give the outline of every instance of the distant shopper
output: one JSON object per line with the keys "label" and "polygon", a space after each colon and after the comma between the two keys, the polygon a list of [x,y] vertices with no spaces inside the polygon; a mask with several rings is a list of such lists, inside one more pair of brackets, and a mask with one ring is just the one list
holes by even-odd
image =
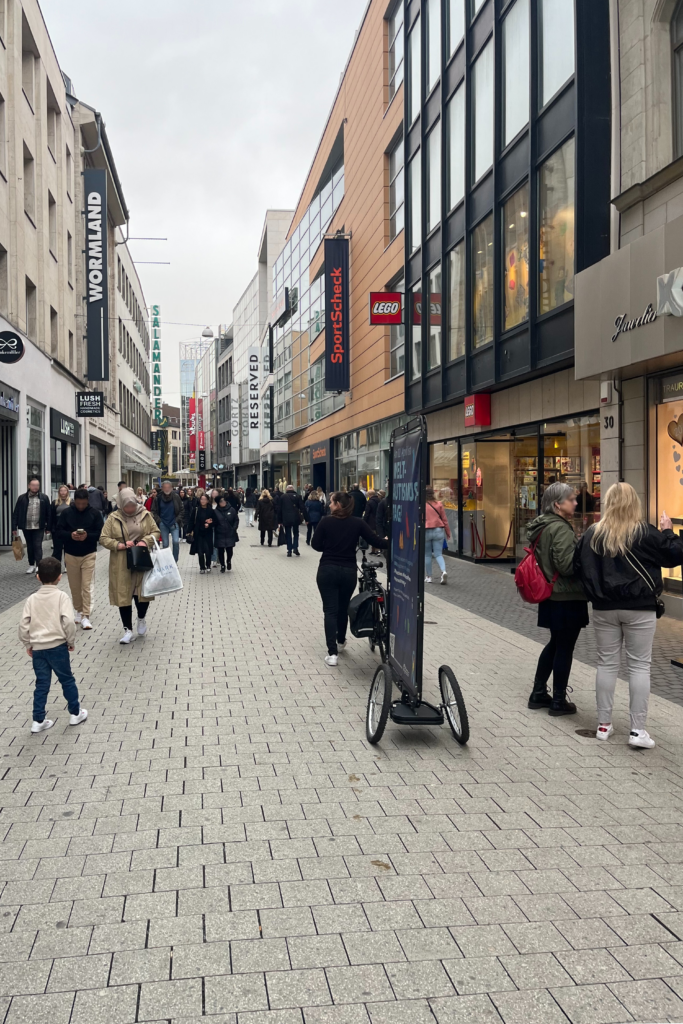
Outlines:
{"label": "distant shopper", "polygon": [[193,489],[187,488],[184,493],[180,492],[184,510],[183,519],[183,535],[187,543],[189,543],[191,531],[190,524],[195,503]]}
{"label": "distant shopper", "polygon": [[366,508],[367,500],[366,496],[360,487],[359,482],[353,485],[351,493],[354,503],[353,515],[358,518],[362,518]]}
{"label": "distant shopper", "polygon": [[[537,542],[536,557],[541,570],[549,582],[556,578],[550,598],[538,604],[538,627],[550,629],[550,640],[540,655],[528,707],[532,709],[547,708],[550,716],[576,714],[576,705],[566,699],[567,689],[575,645],[581,630],[589,624],[586,594],[574,571],[574,554],[576,539],[571,523],[577,504],[574,489],[566,483],[556,482],[545,488],[541,504],[541,514],[527,526],[527,536],[531,543]],[[552,698],[547,691],[547,681],[553,675],[553,689]]]}
{"label": "distant shopper", "polygon": [[332,667],[338,665],[338,648],[345,648],[349,602],[357,584],[357,566],[356,551],[359,538],[363,538],[375,547],[385,549],[389,546],[387,541],[374,534],[363,520],[353,515],[354,509],[353,496],[345,492],[334,492],[330,499],[330,514],[322,518],[312,538],[312,549],[322,552],[316,579],[323,605],[325,634],[328,652],[325,658],[326,664]]}
{"label": "distant shopper", "polygon": [[90,506],[100,512],[104,518],[105,508],[103,494],[101,489],[92,484],[88,488],[88,497]]}
{"label": "distant shopper", "polygon": [[292,553],[299,558],[299,528],[305,517],[305,508],[302,498],[297,494],[293,485],[289,484],[281,500],[279,512],[279,522],[284,526],[287,543],[287,557],[292,557]]}
{"label": "distant shopper", "polygon": [[19,496],[14,508],[12,519],[12,535],[17,538],[19,529],[23,532],[26,542],[28,561],[29,566],[26,573],[31,574],[37,572],[37,565],[43,556],[43,541],[45,533],[51,529],[51,505],[49,497],[40,491],[40,480],[36,477],[32,477],[29,482],[27,492]]}
{"label": "distant shopper", "polygon": [[75,622],[85,630],[92,629],[90,618],[91,613],[92,585],[95,569],[97,545],[103,529],[102,515],[89,504],[88,494],[87,490],[77,490],[70,506],[58,519],[53,533],[63,545],[68,572],[68,581],[75,613]]}
{"label": "distant shopper", "polygon": [[649,701],[652,646],[656,627],[658,600],[663,588],[661,567],[672,568],[683,564],[683,540],[674,534],[670,518],[663,512],[660,520],[661,532],[645,520],[639,497],[631,484],[621,482],[610,486],[604,498],[601,520],[588,529],[577,545],[575,567],[593,607],[593,623],[597,645],[596,697],[598,718],[597,739],[606,741],[613,732],[612,717],[613,699],[620,665],[621,649],[625,646],[630,698],[630,725],[629,746],[651,749],[656,744],[645,729]]}
{"label": "distant shopper", "polygon": [[179,494],[173,490],[172,481],[166,480],[162,483],[161,490],[152,502],[151,513],[160,530],[163,546],[167,548],[172,540],[174,560],[178,563],[180,532],[184,519],[184,509],[182,500]]}
{"label": "distant shopper", "polygon": [[218,556],[221,574],[231,570],[234,548],[239,539],[238,533],[239,521],[238,513],[228,503],[225,495],[219,495],[214,511],[214,546],[218,551]]}
{"label": "distant shopper", "polygon": [[142,487],[138,487],[136,491],[136,500],[140,505],[144,505],[146,501],[147,497]]}
{"label": "distant shopper", "polygon": [[377,535],[385,538],[388,534],[389,525],[388,520],[388,498],[382,490],[379,495],[381,495],[376,514],[376,531]]}
{"label": "distant shopper", "polygon": [[135,546],[151,548],[160,535],[159,530],[150,512],[138,504],[133,488],[123,488],[119,496],[119,508],[108,518],[100,538],[100,543],[110,551],[109,570],[109,599],[112,606],[118,607],[125,632],[119,642],[123,644],[130,644],[135,638],[133,632],[132,611],[133,601],[137,607],[137,636],[146,634],[148,627],[146,617],[149,606],[149,600],[142,598],[141,589],[144,572],[129,570],[126,550]]}
{"label": "distant shopper", "polygon": [[273,538],[273,532],[277,526],[277,517],[274,503],[268,490],[264,488],[261,492],[255,511],[255,518],[258,523],[260,534],[260,542],[263,547],[266,534],[268,535],[268,546],[272,546]]}
{"label": "distant shopper", "polygon": [[71,669],[69,652],[74,650],[76,632],[72,605],[66,593],[57,587],[61,577],[61,562],[49,556],[38,563],[38,579],[42,585],[40,589],[29,597],[25,603],[19,625],[19,637],[32,661],[36,679],[33,701],[33,717],[31,733],[39,733],[53,727],[54,720],[46,718],[46,705],[51,685],[53,670],[60,682],[70,715],[70,725],[77,725],[86,720],[89,712],[80,706],[78,689]]}
{"label": "distant shopper", "polygon": [[191,555],[197,554],[199,562],[200,574],[211,573],[212,554],[214,547],[214,523],[215,519],[209,496],[202,491],[198,504],[194,510],[191,525],[193,539],[190,551]]}
{"label": "distant shopper", "polygon": [[258,497],[254,489],[247,488],[245,496],[245,502],[244,504],[246,516],[247,526],[254,527],[254,512],[257,503]]}
{"label": "distant shopper", "polygon": [[150,492],[144,502],[144,507],[147,511],[151,511],[152,505],[158,493],[156,488],[152,488]]}
{"label": "distant shopper", "polygon": [[240,506],[240,502],[239,497],[232,487],[228,487],[227,492],[227,501],[235,510],[239,512]]}
{"label": "distant shopper", "polygon": [[324,513],[324,504],[317,490],[310,490],[307,498],[305,502],[305,510],[307,525],[307,532],[306,543],[310,546],[312,536],[317,526],[323,517]]}
{"label": "distant shopper", "polygon": [[432,559],[436,560],[441,573],[440,583],[444,586],[447,582],[447,573],[443,550],[444,540],[451,537],[450,529],[443,504],[436,499],[433,487],[426,487],[425,533],[425,582],[432,584]]}
{"label": "distant shopper", "polygon": [[62,484],[58,489],[57,498],[52,502],[50,523],[53,543],[53,557],[57,559],[62,565],[63,546],[58,531],[57,526],[60,515],[69,508],[72,499],[67,484]]}

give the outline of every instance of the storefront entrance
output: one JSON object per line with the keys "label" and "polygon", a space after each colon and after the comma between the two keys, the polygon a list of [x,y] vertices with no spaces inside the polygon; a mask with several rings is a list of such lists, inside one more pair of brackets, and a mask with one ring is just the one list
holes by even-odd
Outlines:
{"label": "storefront entrance", "polygon": [[[677,397],[683,394],[683,371],[678,372],[650,381],[650,403],[654,413],[654,430],[656,449],[655,470],[650,484],[654,486],[655,500],[654,517],[650,520],[658,525],[661,514],[665,511],[672,521],[674,532],[683,535],[683,397]],[[681,566],[662,569],[665,593],[683,595],[683,587]]]}
{"label": "storefront entrance", "polygon": [[527,542],[527,526],[539,513],[541,496],[546,486],[557,481],[566,482],[576,489],[579,500],[573,526],[578,537],[599,517],[600,497],[600,431],[598,414],[591,414],[558,421],[549,421],[472,439],[462,439],[432,444],[430,464],[431,480],[436,496],[444,505],[452,534],[449,551],[477,561],[513,561],[522,558]]}

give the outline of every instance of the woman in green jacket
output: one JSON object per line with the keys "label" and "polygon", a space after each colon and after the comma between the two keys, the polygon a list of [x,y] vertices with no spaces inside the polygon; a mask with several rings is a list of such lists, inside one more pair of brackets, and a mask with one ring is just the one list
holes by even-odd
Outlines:
{"label": "woman in green jacket", "polygon": [[[571,522],[577,503],[574,489],[566,483],[553,483],[544,490],[541,503],[541,515],[528,525],[528,537],[530,542],[538,541],[536,552],[537,561],[548,582],[557,574],[550,598],[538,605],[538,627],[550,629],[550,640],[541,653],[528,706],[532,709],[547,708],[550,716],[557,716],[576,713],[576,705],[565,699],[575,646],[581,630],[588,625],[587,599],[580,581],[574,574],[574,552],[577,542]],[[553,678],[552,698],[547,691],[547,682],[552,672]]]}

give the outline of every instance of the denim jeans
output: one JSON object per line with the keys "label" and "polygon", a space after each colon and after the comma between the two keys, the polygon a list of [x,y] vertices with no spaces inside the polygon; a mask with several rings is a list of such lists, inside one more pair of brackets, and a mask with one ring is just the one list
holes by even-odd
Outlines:
{"label": "denim jeans", "polygon": [[299,545],[299,523],[291,525],[285,525],[285,529],[287,544],[287,548],[288,552],[294,551],[298,551]]}
{"label": "denim jeans", "polygon": [[432,558],[436,559],[440,570],[442,573],[446,571],[445,561],[443,555],[443,543],[445,536],[445,532],[444,527],[425,529],[425,575],[430,577],[432,573]]}
{"label": "denim jeans", "polygon": [[180,528],[177,523],[170,527],[162,521],[159,525],[163,546],[168,548],[169,544],[169,537],[171,537],[173,544],[173,556],[177,564],[179,556],[179,548]]}
{"label": "denim jeans", "polygon": [[43,548],[44,530],[35,530],[25,529],[23,531],[26,542],[28,562],[30,566],[37,565],[39,561],[43,559]]}
{"label": "denim jeans", "polygon": [[62,686],[64,697],[67,702],[69,711],[73,715],[77,715],[80,709],[79,695],[74,676],[71,670],[68,647],[65,643],[54,648],[39,650],[33,650],[33,664],[36,680],[33,703],[33,721],[40,722],[44,721],[46,712],[46,702],[50,689],[53,670]]}

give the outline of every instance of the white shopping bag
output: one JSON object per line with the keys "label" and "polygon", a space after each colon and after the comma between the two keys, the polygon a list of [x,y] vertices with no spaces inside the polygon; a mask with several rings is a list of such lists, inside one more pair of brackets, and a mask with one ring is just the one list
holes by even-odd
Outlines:
{"label": "white shopping bag", "polygon": [[141,595],[144,600],[181,590],[184,586],[177,566],[175,562],[171,548],[160,548],[155,539],[155,549],[150,553],[154,568],[145,573],[141,588]]}

